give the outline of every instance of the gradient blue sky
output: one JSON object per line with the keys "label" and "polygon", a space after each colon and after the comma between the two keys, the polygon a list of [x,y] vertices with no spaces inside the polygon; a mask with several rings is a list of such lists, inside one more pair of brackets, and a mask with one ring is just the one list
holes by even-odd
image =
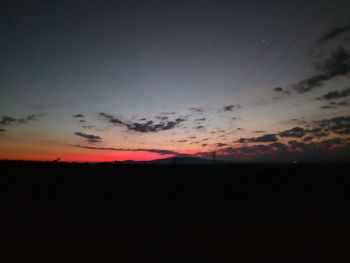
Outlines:
{"label": "gradient blue sky", "polygon": [[[0,159],[32,159],[49,160],[60,156],[64,160],[91,161],[136,159],[150,159],[187,154],[206,157],[214,149],[222,159],[245,159],[290,160],[296,158],[318,160],[332,156],[336,159],[348,159],[350,119],[349,92],[350,84],[349,75],[350,1],[262,1],[115,1],[6,1],[1,13],[0,132]],[[283,132],[296,127],[304,129],[303,137],[283,137]],[[321,75],[320,79],[309,88],[301,88],[308,79]],[[322,120],[329,120],[327,131],[322,125],[322,135],[318,129]],[[268,139],[256,139],[267,134],[274,135]],[[340,120],[342,130],[336,130]],[[272,143],[279,143],[285,146],[273,146]],[[331,141],[325,147],[322,142]],[[295,141],[304,144],[296,146]],[[79,114],[85,117],[72,117]]]}

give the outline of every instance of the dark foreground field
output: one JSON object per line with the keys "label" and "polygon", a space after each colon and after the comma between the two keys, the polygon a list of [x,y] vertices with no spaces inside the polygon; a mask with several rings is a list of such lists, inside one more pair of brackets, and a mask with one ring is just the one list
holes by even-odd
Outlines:
{"label": "dark foreground field", "polygon": [[350,262],[350,223],[349,208],[350,166],[344,164],[278,165],[234,165],[227,167],[195,166],[155,166],[97,165],[49,163],[1,162],[0,191],[1,216],[0,227],[0,262],[269,262],[273,260],[279,262]]}

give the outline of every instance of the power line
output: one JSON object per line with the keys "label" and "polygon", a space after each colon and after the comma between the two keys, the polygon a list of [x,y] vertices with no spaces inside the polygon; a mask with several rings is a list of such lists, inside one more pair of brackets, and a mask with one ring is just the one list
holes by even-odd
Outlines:
{"label": "power line", "polygon": [[[327,1],[319,10],[314,17],[309,21],[313,20],[316,20],[329,6],[332,2],[333,1]],[[349,10],[347,9],[345,9],[343,13],[342,11],[339,15],[336,16],[340,21],[343,17],[348,16]],[[293,62],[291,65],[294,67],[295,66],[297,61],[304,55],[303,51]],[[283,73],[279,75],[279,78],[283,75],[289,70],[287,69],[292,67],[288,67]],[[314,44],[310,45],[309,45],[306,50],[312,48]],[[258,97],[263,91],[260,92],[260,93],[256,95]],[[311,25],[309,27],[313,25],[313,23],[311,23]],[[304,31],[305,34],[308,31]],[[262,109],[260,109],[261,112],[261,110],[265,111]]]}
{"label": "power line", "polygon": [[283,32],[287,27],[289,23],[293,20],[306,2],[308,0],[302,0],[295,10],[280,29],[278,31],[269,44],[266,48],[261,55],[252,66],[245,76],[243,78],[240,85],[238,86],[237,90],[241,89],[247,79],[251,74],[264,58],[271,48],[276,40],[278,40],[278,39]]}
{"label": "power line", "polygon": [[[278,81],[292,68],[296,65],[299,60],[304,54],[303,52],[299,54],[300,55],[296,57],[290,66],[285,69],[282,73],[278,75],[277,80]],[[323,8],[323,10],[320,12],[322,13],[324,9],[325,9],[327,8],[330,3],[332,3],[332,1],[328,1],[327,4],[326,8]],[[345,10],[341,16],[344,16],[347,12],[347,10]],[[309,45],[307,49],[308,49],[312,48],[313,44],[311,45]]]}
{"label": "power line", "polygon": [[[281,59],[287,55],[293,45],[304,35],[306,31],[301,31],[301,34],[298,34],[287,46],[283,51],[281,54],[270,66],[261,76],[256,83],[252,86],[251,86],[250,90],[254,90],[260,83],[267,74],[273,69],[276,64],[278,64]],[[330,0],[329,0],[325,2],[325,3],[312,18],[311,18],[309,23],[311,23],[309,27],[312,27],[314,23],[317,19],[323,12],[325,10],[328,8],[332,1]]]}

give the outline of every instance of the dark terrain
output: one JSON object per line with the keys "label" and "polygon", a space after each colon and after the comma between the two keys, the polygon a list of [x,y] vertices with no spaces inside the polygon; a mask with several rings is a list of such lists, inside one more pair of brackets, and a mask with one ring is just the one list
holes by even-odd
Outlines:
{"label": "dark terrain", "polygon": [[5,162],[0,162],[1,198],[1,241],[0,262],[269,262],[273,260],[280,262],[350,262],[350,224],[349,207],[350,165],[338,163],[308,164],[234,164],[222,166],[200,165],[189,165],[79,164],[32,162]]}

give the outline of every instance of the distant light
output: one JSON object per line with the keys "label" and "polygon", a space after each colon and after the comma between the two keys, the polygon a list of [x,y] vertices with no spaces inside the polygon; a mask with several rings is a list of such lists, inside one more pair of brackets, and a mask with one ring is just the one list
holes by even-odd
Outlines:
{"label": "distant light", "polygon": [[268,42],[264,39],[262,41],[262,43],[266,44],[264,43]]}

